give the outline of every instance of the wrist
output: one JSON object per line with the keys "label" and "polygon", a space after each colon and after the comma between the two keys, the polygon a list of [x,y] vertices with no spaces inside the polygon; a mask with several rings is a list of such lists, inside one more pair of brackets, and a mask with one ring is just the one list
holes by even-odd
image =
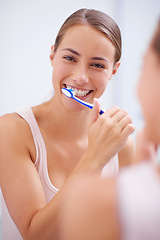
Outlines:
{"label": "wrist", "polygon": [[92,173],[95,174],[100,175],[104,166],[105,166],[107,160],[103,161],[103,157],[99,154],[95,153],[95,151],[90,150],[92,149],[87,149],[87,150],[82,156],[75,168],[74,171],[83,173],[92,174]]}

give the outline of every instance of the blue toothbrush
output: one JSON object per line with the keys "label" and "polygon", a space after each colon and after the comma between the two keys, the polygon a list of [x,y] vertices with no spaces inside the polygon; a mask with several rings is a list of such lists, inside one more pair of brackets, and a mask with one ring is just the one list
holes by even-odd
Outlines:
{"label": "blue toothbrush", "polygon": [[[76,101],[89,108],[92,109],[94,105],[86,102],[82,100],[81,100],[78,98],[74,96],[73,91],[72,89],[62,88],[61,90],[64,95],[75,100]],[[99,113],[100,115],[104,113],[103,109],[102,111],[101,109]]]}

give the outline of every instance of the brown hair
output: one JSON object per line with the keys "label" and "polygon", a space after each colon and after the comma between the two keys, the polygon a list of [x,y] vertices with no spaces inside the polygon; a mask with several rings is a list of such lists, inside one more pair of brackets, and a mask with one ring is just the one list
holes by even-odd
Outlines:
{"label": "brown hair", "polygon": [[156,27],[156,30],[155,34],[151,43],[151,46],[157,55],[160,60],[160,20],[159,18],[157,29]]}
{"label": "brown hair", "polygon": [[84,9],[84,8],[78,10],[69,16],[65,21],[61,27],[57,35],[55,42],[55,51],[56,51],[66,31],[72,26],[78,24],[88,24],[92,26],[92,27],[106,35],[107,38],[112,42],[115,47],[116,51],[115,56],[115,62],[119,61],[119,60],[121,56],[121,44],[122,46],[121,39],[121,33],[119,28],[115,22],[111,17],[104,13],[100,11],[92,9]]}

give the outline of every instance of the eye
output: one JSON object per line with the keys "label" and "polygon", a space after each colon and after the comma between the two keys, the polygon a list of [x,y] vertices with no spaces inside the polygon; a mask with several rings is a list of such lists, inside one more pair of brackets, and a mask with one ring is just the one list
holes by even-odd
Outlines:
{"label": "eye", "polygon": [[106,67],[102,64],[96,63],[92,63],[94,64],[92,64],[90,65],[96,68],[103,69]]}
{"label": "eye", "polygon": [[68,61],[75,62],[77,61],[73,58],[75,57],[69,56],[64,56],[63,58]]}

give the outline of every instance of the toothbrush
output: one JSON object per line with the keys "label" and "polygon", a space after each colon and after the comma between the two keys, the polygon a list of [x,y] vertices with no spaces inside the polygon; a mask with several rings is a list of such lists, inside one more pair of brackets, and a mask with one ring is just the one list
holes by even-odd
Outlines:
{"label": "toothbrush", "polygon": [[[94,105],[86,102],[82,100],[81,100],[78,98],[74,96],[73,91],[72,89],[62,88],[61,90],[63,94],[69,98],[71,98],[85,106],[91,109],[92,109]],[[103,109],[102,111],[101,109],[99,113],[100,115],[104,113]]]}

